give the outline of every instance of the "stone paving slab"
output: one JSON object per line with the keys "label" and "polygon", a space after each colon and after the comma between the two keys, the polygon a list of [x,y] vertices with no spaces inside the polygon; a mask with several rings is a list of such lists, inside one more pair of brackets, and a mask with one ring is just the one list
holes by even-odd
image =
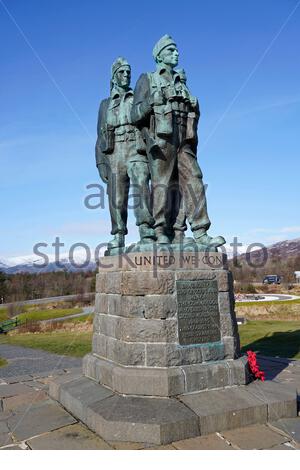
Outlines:
{"label": "stone paving slab", "polygon": [[282,444],[288,441],[288,438],[276,432],[271,429],[266,425],[254,425],[244,428],[240,428],[238,429],[221,432],[221,435],[228,441],[237,448],[246,450],[271,448],[278,445]]}
{"label": "stone paving slab", "polygon": [[171,443],[176,449],[181,450],[233,450],[233,448],[223,439],[216,434],[212,434],[207,436],[202,436],[175,442]]}
{"label": "stone paving slab", "polygon": [[6,378],[10,377],[14,378],[20,376],[20,370],[23,376],[27,375],[32,376],[35,374],[38,375],[42,373],[53,374],[57,374],[57,369],[69,369],[75,367],[81,367],[82,363],[82,359],[59,355],[50,353],[42,350],[10,345],[4,344],[0,344],[0,356],[8,361],[7,365],[0,368],[0,378]]}
{"label": "stone paving slab", "polygon": [[286,443],[275,446],[271,448],[265,448],[262,450],[296,450],[294,446],[288,442]]}
{"label": "stone paving slab", "polygon": [[0,421],[0,446],[8,445],[9,444],[13,443],[13,441],[9,433],[10,431],[6,422],[4,421]]}
{"label": "stone paving slab", "polygon": [[[57,376],[65,374],[67,372],[69,372],[69,369],[56,369],[50,372],[52,373],[49,373],[49,371],[40,373],[42,372],[34,373],[32,375],[33,379],[35,379],[41,381],[43,380],[41,379],[47,379],[52,378],[55,376]],[[78,369],[81,369],[81,367],[78,367]]]}
{"label": "stone paving slab", "polygon": [[145,444],[143,443],[132,442],[112,441],[108,441],[108,444],[113,448],[116,450],[140,450],[145,449]]}
{"label": "stone paving slab", "polygon": [[10,445],[12,446],[4,447],[0,448],[0,450],[24,450],[26,450],[21,447],[22,446],[16,445]]}
{"label": "stone paving slab", "polygon": [[8,419],[8,418],[12,416],[12,412],[9,410],[4,411],[6,412],[0,412],[0,424],[3,421],[7,421]]}
{"label": "stone paving slab", "polygon": [[55,402],[49,399],[29,406],[24,405],[15,410],[15,414],[8,419],[8,425],[16,440],[23,440],[28,439],[39,434],[57,429],[61,427],[75,423],[75,419]]}
{"label": "stone paving slab", "polygon": [[106,450],[110,450],[113,448],[100,438],[80,424],[73,424],[40,436],[27,440],[27,443],[30,448],[34,450]]}
{"label": "stone paving slab", "polygon": [[19,383],[28,382],[33,380],[33,377],[29,375],[21,375],[23,376],[9,377],[5,377],[2,379],[4,383],[11,384]]}
{"label": "stone paving slab", "polygon": [[49,385],[36,380],[32,380],[32,381],[26,383],[27,386],[30,387],[35,390],[47,390],[49,389]]}
{"label": "stone paving slab", "polygon": [[144,450],[176,450],[178,449],[174,449],[176,448],[172,446],[174,445],[168,444],[166,445],[165,445],[154,447],[145,448]]}
{"label": "stone paving slab", "polygon": [[300,419],[298,418],[291,418],[289,419],[281,419],[275,422],[271,423],[274,428],[280,430],[293,439],[296,443],[300,444]]}
{"label": "stone paving slab", "polygon": [[4,398],[13,397],[17,395],[24,394],[32,392],[32,391],[29,387],[24,384],[16,383],[12,384],[1,384],[0,387],[0,398]]}
{"label": "stone paving slab", "polygon": [[13,440],[10,434],[6,433],[0,433],[0,447],[2,447],[13,443]]}
{"label": "stone paving slab", "polygon": [[27,393],[26,394],[22,394],[7,398],[2,400],[2,405],[3,411],[12,410],[13,410],[23,405],[30,405],[38,402],[42,400],[47,400],[48,396],[46,392],[42,390],[37,391],[32,389]]}

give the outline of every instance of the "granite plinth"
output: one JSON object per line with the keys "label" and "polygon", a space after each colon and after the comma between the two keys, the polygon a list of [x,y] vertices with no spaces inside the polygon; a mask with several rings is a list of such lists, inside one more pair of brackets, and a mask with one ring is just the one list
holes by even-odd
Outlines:
{"label": "granite plinth", "polygon": [[168,397],[188,392],[247,383],[249,379],[247,366],[245,360],[239,358],[239,341],[234,306],[233,285],[231,273],[227,269],[226,256],[221,253],[211,252],[174,252],[166,247],[160,252],[127,253],[122,255],[101,258],[99,271],[96,282],[96,294],[92,353],[86,356],[83,363],[83,374],[111,388],[114,392],[149,396]]}

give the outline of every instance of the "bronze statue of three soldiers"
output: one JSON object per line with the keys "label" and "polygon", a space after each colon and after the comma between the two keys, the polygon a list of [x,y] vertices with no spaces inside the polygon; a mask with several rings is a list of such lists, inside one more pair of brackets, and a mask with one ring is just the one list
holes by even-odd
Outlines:
{"label": "bronze statue of three soldiers", "polygon": [[200,114],[198,100],[191,95],[186,83],[186,75],[183,69],[174,70],[178,63],[178,50],[175,42],[170,36],[164,35],[153,48],[153,56],[156,63],[156,71],[139,76],[134,92],[130,87],[131,67],[124,58],[118,58],[112,66],[111,89],[110,97],[101,102],[98,119],[98,137],[96,145],[96,162],[101,179],[107,184],[113,238],[108,244],[109,255],[124,248],[127,231],[128,195],[131,187],[136,224],[139,228],[140,237],[139,246],[155,242],[159,245],[174,244],[184,244],[184,233],[187,229],[186,220],[189,222],[196,246],[201,250],[211,249],[215,250],[226,242],[223,237],[210,237],[207,233],[210,226],[201,169],[197,161],[197,127]]}

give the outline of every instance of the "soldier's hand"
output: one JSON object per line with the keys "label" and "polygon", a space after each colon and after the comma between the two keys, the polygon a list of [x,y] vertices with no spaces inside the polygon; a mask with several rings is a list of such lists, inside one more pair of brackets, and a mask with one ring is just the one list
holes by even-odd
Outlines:
{"label": "soldier's hand", "polygon": [[195,108],[197,107],[198,101],[196,97],[191,96],[190,98],[190,102],[192,107]]}

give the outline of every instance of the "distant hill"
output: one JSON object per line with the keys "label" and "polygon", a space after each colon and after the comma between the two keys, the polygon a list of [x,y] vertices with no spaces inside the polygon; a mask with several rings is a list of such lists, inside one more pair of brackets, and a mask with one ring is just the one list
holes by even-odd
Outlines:
{"label": "distant hill", "polygon": [[270,274],[275,274],[283,276],[284,280],[288,282],[294,281],[294,271],[300,270],[300,238],[281,241],[269,246],[264,251],[263,249],[253,250],[248,256],[244,253],[229,261],[229,265],[233,272],[236,280],[261,281],[263,276]]}
{"label": "distant hill", "polygon": [[[266,247],[269,259],[279,258],[282,260],[290,258],[294,258],[300,255],[300,238],[290,240],[285,240]],[[260,259],[263,255],[262,249],[260,249],[251,251],[251,259],[255,260]],[[247,255],[242,254],[238,257],[241,259],[245,259]]]}
{"label": "distant hill", "polygon": [[9,268],[8,267],[1,259],[0,261],[0,271],[2,271],[7,272],[5,271]]}

